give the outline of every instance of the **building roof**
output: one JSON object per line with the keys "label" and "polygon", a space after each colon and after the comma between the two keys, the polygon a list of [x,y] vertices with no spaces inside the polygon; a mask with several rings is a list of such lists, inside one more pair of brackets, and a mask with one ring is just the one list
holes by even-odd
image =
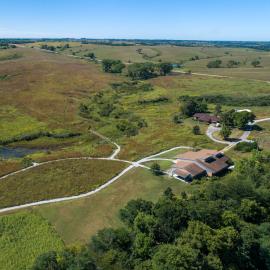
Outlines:
{"label": "building roof", "polygon": [[230,165],[225,162],[221,160],[217,159],[216,160],[210,163],[200,160],[197,161],[202,164],[204,166],[209,170],[210,170],[212,174],[216,174],[220,172],[229,167],[229,166]]}
{"label": "building roof", "polygon": [[173,173],[182,178],[185,179],[190,176],[190,174],[187,170],[183,169],[178,169],[178,168],[174,170]]}
{"label": "building roof", "polygon": [[215,122],[219,122],[219,118],[217,116],[208,114],[206,113],[195,113],[194,116],[196,118],[200,121],[205,122],[211,123]]}
{"label": "building roof", "polygon": [[177,156],[177,158],[184,159],[192,160],[201,159],[208,158],[206,157],[217,155],[219,152],[217,150],[203,149],[202,150],[196,151],[189,151],[181,154]]}
{"label": "building roof", "polygon": [[189,172],[192,177],[195,177],[204,173],[205,172],[212,175],[216,174],[220,172],[229,167],[228,160],[230,159],[222,153],[215,150],[205,149],[196,152],[192,151],[190,151],[184,153],[177,156],[178,159],[175,165],[176,168],[180,168],[185,170]]}
{"label": "building roof", "polygon": [[177,169],[173,172],[175,173],[182,177],[182,175],[186,175],[184,174],[190,175],[193,177],[195,177],[204,173],[205,173],[205,169],[201,167],[192,161],[185,161],[179,160],[179,162],[178,160],[174,166]]}

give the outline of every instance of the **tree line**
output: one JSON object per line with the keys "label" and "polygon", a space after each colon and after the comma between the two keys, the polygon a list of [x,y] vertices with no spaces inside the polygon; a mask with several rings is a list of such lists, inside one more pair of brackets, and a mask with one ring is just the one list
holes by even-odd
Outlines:
{"label": "tree line", "polygon": [[[155,64],[150,62],[145,62],[147,63],[137,63],[129,64],[127,67],[127,76],[134,80],[144,80],[158,76],[165,76],[169,74],[172,70],[174,66],[170,63],[159,63]],[[113,73],[122,73],[123,69],[127,66],[120,60],[104,59],[102,62],[102,67],[104,72]]]}

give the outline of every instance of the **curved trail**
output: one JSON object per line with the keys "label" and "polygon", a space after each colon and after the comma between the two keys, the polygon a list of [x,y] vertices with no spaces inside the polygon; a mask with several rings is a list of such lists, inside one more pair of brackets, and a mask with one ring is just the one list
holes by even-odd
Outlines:
{"label": "curved trail", "polygon": [[[229,150],[235,146],[237,144],[241,142],[253,142],[247,138],[249,137],[249,136],[251,132],[250,130],[244,131],[239,140],[235,141],[236,142],[231,142],[223,140],[220,140],[213,137],[213,133],[220,130],[222,128],[209,125],[208,130],[207,128],[206,134],[209,138],[215,142],[223,144],[227,144],[227,146],[221,151],[225,152]],[[254,122],[248,125],[252,126],[258,123],[264,122],[266,121],[270,121],[270,118],[264,118],[262,119],[254,120]]]}
{"label": "curved trail", "polygon": [[[78,160],[82,159],[97,160],[111,160],[128,163],[130,165],[119,173],[119,174],[108,181],[104,184],[97,188],[89,192],[78,195],[53,199],[44,200],[6,208],[0,209],[0,213],[2,213],[40,205],[60,202],[78,199],[90,196],[100,191],[110,185],[117,180],[122,176],[132,169],[136,167],[141,167],[147,169],[151,169],[141,163],[144,163],[150,161],[165,160],[173,162],[175,161],[173,159],[158,157],[161,155],[177,149],[192,149],[192,147],[184,146],[180,146],[174,147],[146,157],[134,162],[126,160],[116,159],[115,156],[120,152],[121,148],[118,144],[112,141],[108,138],[95,131],[91,130],[91,132],[101,138],[110,142],[116,146],[116,150],[109,157],[97,158],[89,157],[67,158],[55,160],[48,161],[41,163],[35,163],[31,166],[26,168],[9,174],[0,178],[0,180],[27,170],[46,164],[67,160]],[[238,142],[229,142],[217,140],[213,138],[212,134],[217,129],[212,129],[213,131],[211,134],[211,132],[207,130],[206,135],[211,139],[216,142],[221,142],[229,145],[222,150],[223,152],[227,151],[233,147],[238,143],[242,141],[247,141],[247,138],[251,131],[246,131],[240,138]],[[266,118],[260,119],[254,121],[253,125],[262,122],[266,121],[270,121],[270,118]],[[168,175],[165,171],[164,173]],[[210,125],[208,129],[210,129]]]}
{"label": "curved trail", "polygon": [[[9,174],[4,176],[0,177],[0,181],[8,177],[43,165],[62,161],[69,160],[107,160],[123,162],[130,164],[128,167],[123,170],[117,175],[99,187],[89,192],[77,195],[59,198],[45,200],[9,207],[0,209],[0,213],[2,213],[40,205],[60,202],[78,199],[90,196],[100,191],[110,185],[133,168],[138,167],[144,168],[149,170],[150,168],[142,164],[143,163],[150,161],[160,160],[164,160],[173,161],[172,159],[160,158],[158,156],[177,149],[191,149],[191,147],[182,146],[174,147],[170,149],[162,151],[156,154],[146,157],[134,162],[115,158],[122,148],[119,145],[103,135],[95,131],[91,130],[91,134],[92,133],[101,138],[108,141],[116,146],[116,148],[112,154],[108,157],[99,157],[101,158],[87,157],[66,158],[60,159],[47,161],[40,163],[35,163],[31,166]],[[169,173],[164,172],[165,175]]]}

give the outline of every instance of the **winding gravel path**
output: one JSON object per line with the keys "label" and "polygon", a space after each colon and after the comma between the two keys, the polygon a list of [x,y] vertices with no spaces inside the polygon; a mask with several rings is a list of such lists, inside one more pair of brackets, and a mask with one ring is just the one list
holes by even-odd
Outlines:
{"label": "winding gravel path", "polygon": [[[29,207],[37,206],[45,204],[54,203],[72,200],[78,199],[90,196],[100,191],[110,185],[117,180],[122,176],[132,169],[136,167],[140,167],[146,169],[151,169],[149,167],[142,164],[143,163],[150,161],[160,160],[164,160],[173,161],[172,159],[168,159],[159,157],[157,157],[161,155],[177,149],[191,149],[191,147],[182,146],[174,147],[168,150],[162,151],[156,154],[146,157],[134,162],[115,158],[116,155],[120,152],[121,148],[118,144],[112,141],[106,137],[95,131],[90,131],[101,138],[110,142],[116,146],[116,149],[111,156],[107,157],[100,158],[88,157],[66,158],[48,161],[40,163],[35,163],[31,166],[15,172],[11,173],[0,178],[1,181],[8,177],[14,175],[18,174],[25,171],[33,169],[33,168],[47,164],[68,160],[107,160],[123,162],[130,164],[129,166],[122,171],[116,176],[111,179],[104,184],[97,188],[93,190],[83,194],[65,197],[53,199],[44,200],[10,207],[0,209],[0,213],[2,213],[21,209]],[[166,171],[163,173],[169,175]]]}
{"label": "winding gravel path", "polygon": [[[116,148],[113,152],[109,157],[102,157],[98,158],[90,157],[64,158],[62,159],[52,160],[40,163],[35,163],[31,166],[9,174],[4,176],[0,177],[0,180],[3,180],[10,176],[18,174],[25,171],[30,170],[36,167],[51,163],[53,163],[68,160],[111,160],[128,163],[130,165],[119,173],[119,174],[108,181],[104,184],[97,188],[93,190],[83,194],[65,197],[53,199],[44,200],[10,207],[0,209],[0,213],[2,213],[21,209],[45,204],[54,203],[73,200],[82,198],[90,196],[98,192],[107,187],[131,170],[136,167],[141,167],[146,169],[150,169],[149,167],[142,164],[143,163],[151,161],[164,160],[174,162],[173,159],[159,157],[162,155],[171,151],[179,149],[192,149],[192,147],[184,146],[177,146],[143,158],[139,160],[134,162],[126,160],[118,159],[116,157],[121,150],[121,147],[115,142],[101,134],[95,131],[90,130],[90,132],[103,139],[113,144]],[[251,131],[245,131],[242,135],[237,142],[229,142],[216,139],[213,137],[213,133],[221,129],[210,125],[207,130],[206,135],[212,140],[218,143],[227,144],[227,146],[222,150],[223,152],[227,151],[233,147],[238,143],[242,141],[248,141],[247,139]],[[270,118],[266,118],[260,119],[254,121],[253,125],[262,122],[266,121],[270,121]],[[163,173],[169,175],[166,171]]]}
{"label": "winding gravel path", "polygon": [[[237,144],[241,142],[251,142],[253,141],[248,139],[248,138],[251,132],[251,130],[244,131],[238,141],[232,142],[227,141],[223,140],[216,139],[213,135],[214,132],[220,131],[221,128],[220,127],[216,127],[212,125],[209,125],[208,130],[207,128],[206,134],[209,138],[215,142],[223,144],[227,144],[229,146],[227,146],[221,151],[225,152],[229,150]],[[270,121],[270,118],[264,118],[262,119],[254,120],[254,122],[249,125],[252,126],[258,123],[264,122],[266,121]]]}

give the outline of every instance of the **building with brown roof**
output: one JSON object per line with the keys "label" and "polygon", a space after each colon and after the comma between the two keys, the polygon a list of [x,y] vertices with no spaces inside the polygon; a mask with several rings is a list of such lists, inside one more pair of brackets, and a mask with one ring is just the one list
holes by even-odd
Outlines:
{"label": "building with brown roof", "polygon": [[208,114],[206,113],[195,113],[193,116],[195,120],[196,120],[207,123],[211,124],[214,123],[214,124],[219,123],[220,120],[219,119],[217,116]]}
{"label": "building with brown roof", "polygon": [[190,181],[195,178],[200,178],[207,175],[208,176],[218,175],[228,169],[229,165],[229,158],[219,151],[206,149],[203,149],[199,151],[189,151],[185,153],[181,154],[177,156],[177,161],[174,165],[171,170],[171,174],[187,181]]}

